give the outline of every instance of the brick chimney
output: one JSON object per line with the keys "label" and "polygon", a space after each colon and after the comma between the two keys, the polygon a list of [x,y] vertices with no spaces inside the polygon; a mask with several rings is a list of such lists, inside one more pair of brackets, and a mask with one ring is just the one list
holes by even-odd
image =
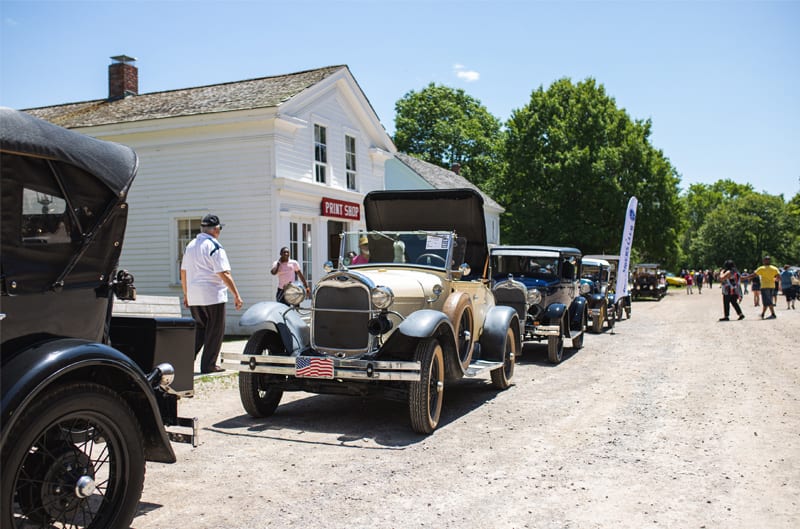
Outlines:
{"label": "brick chimney", "polygon": [[133,95],[138,95],[138,68],[132,64],[138,59],[124,55],[110,57],[114,62],[109,65],[109,100],[114,100]]}
{"label": "brick chimney", "polygon": [[456,162],[451,165],[451,171],[456,174],[459,175],[460,175],[461,166],[462,165]]}

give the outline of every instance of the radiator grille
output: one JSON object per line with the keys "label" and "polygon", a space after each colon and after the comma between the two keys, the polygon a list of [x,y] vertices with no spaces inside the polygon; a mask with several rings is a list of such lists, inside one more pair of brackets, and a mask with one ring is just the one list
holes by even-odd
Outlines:
{"label": "radiator grille", "polygon": [[354,282],[349,285],[343,286],[319,286],[315,294],[314,310],[312,328],[314,348],[324,351],[363,352],[368,349],[370,336],[367,330],[367,324],[370,318],[370,301],[369,292],[363,284]]}

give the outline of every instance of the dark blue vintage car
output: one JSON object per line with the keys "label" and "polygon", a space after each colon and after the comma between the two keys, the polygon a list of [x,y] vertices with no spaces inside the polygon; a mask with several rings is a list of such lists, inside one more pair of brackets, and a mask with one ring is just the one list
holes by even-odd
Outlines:
{"label": "dark blue vintage car", "polygon": [[498,246],[491,249],[490,262],[493,291],[497,304],[513,307],[525,322],[523,340],[548,341],[548,360],[552,363],[560,363],[563,357],[564,339],[570,339],[574,348],[578,349],[582,347],[588,316],[586,299],[579,292],[582,254],[579,249],[568,247],[538,246]]}

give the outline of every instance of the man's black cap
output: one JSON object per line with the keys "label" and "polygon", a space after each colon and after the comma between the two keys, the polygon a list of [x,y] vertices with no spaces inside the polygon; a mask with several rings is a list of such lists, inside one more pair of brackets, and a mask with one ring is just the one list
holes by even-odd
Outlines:
{"label": "man's black cap", "polygon": [[209,215],[204,216],[201,222],[201,226],[206,227],[215,227],[220,226],[220,227],[224,226],[220,221],[218,216],[211,214],[207,214]]}

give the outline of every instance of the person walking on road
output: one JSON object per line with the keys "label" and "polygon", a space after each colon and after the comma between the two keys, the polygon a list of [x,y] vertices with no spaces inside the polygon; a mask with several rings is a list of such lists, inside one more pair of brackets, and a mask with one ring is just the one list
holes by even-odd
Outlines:
{"label": "person walking on road", "polygon": [[298,261],[290,258],[290,252],[288,247],[281,247],[279,259],[274,262],[270,274],[278,276],[278,286],[275,300],[288,306],[289,305],[284,299],[284,290],[288,284],[292,283],[298,276],[306,289],[306,296],[310,297],[310,289],[306,279],[303,274]]}
{"label": "person walking on road", "polygon": [[229,289],[233,294],[236,311],[242,308],[243,302],[233,278],[226,252],[218,241],[223,225],[216,215],[208,214],[201,221],[201,232],[187,245],[181,264],[180,276],[184,299],[184,306],[188,308],[196,323],[195,344],[195,359],[202,347],[201,373],[211,373],[225,370],[217,364],[225,329],[227,294]]}
{"label": "person walking on road", "polygon": [[718,321],[729,321],[730,309],[731,305],[736,312],[739,320],[746,318],[739,305],[739,301],[741,298],[741,293],[739,284],[740,276],[732,260],[726,260],[719,277],[721,285],[723,297],[723,306],[724,316]]}
{"label": "person walking on road", "polygon": [[776,318],[774,307],[775,288],[773,288],[780,276],[780,272],[775,266],[771,265],[771,260],[770,256],[764,256],[762,266],[758,267],[753,273],[748,276],[750,278],[759,277],[762,307],[761,318],[763,319],[768,307],[771,314],[767,319],[772,319]]}
{"label": "person walking on road", "polygon": [[698,294],[702,294],[702,291],[704,279],[704,274],[702,270],[698,270],[694,275],[694,278],[696,286],[697,286]]}
{"label": "person walking on road", "polygon": [[687,272],[684,278],[686,282],[686,290],[687,294],[693,294],[693,279],[694,277],[693,272]]}
{"label": "person walking on road", "polygon": [[783,271],[780,273],[781,287],[785,296],[787,304],[787,310],[791,309],[795,309],[795,301],[797,294],[797,288],[793,284],[794,274],[791,272],[789,264],[784,264]]}

